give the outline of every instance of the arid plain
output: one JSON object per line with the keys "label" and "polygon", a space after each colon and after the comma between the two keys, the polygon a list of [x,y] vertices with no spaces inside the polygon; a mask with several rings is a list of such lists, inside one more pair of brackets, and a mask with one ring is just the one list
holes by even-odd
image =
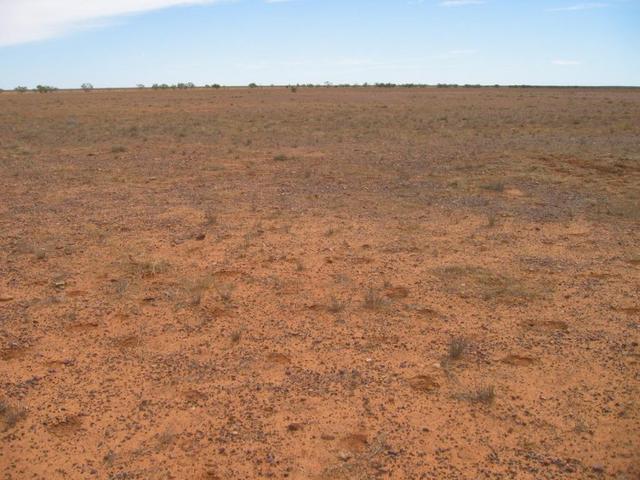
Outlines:
{"label": "arid plain", "polygon": [[2,479],[373,479],[639,479],[640,468],[640,89],[410,88],[226,88],[158,91],[142,90],[0,94],[0,470]]}

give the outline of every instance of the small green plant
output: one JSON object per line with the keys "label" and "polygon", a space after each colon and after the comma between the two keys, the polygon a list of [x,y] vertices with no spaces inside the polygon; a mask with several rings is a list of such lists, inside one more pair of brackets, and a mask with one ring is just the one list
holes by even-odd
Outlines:
{"label": "small green plant", "polygon": [[46,85],[37,85],[35,89],[38,93],[49,93],[58,90],[57,88],[52,86]]}
{"label": "small green plant", "polygon": [[14,91],[18,92],[23,93],[28,91],[28,88],[25,86],[18,86],[14,88]]}
{"label": "small green plant", "polygon": [[249,88],[257,88],[258,86],[257,84],[252,82],[251,84],[250,82],[249,86],[248,84]]}
{"label": "small green plant", "polygon": [[90,83],[83,83],[81,86],[82,90],[86,92],[88,92],[94,89],[94,86]]}
{"label": "small green plant", "polygon": [[289,158],[285,155],[283,154],[279,154],[273,157],[274,162],[275,161],[285,161]]}

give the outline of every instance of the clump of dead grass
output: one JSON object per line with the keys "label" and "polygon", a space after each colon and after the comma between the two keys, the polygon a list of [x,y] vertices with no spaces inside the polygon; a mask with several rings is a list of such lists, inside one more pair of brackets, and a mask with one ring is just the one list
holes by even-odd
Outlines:
{"label": "clump of dead grass", "polygon": [[328,311],[332,313],[339,313],[343,311],[345,307],[345,304],[335,296],[331,296],[329,303],[327,307]]}
{"label": "clump of dead grass", "polygon": [[482,185],[481,186],[482,189],[490,191],[499,193],[504,191],[505,187],[504,183],[500,181],[493,181]]}
{"label": "clump of dead grass", "polygon": [[463,265],[461,266],[449,266],[436,270],[436,274],[441,280],[446,289],[463,297],[478,297],[485,301],[493,301],[505,303],[518,303],[530,301],[543,296],[548,287],[531,283],[523,280],[492,271],[482,267]]}
{"label": "clump of dead grass", "polygon": [[130,268],[133,274],[143,277],[149,277],[164,273],[169,270],[169,263],[163,260],[153,259],[136,259],[131,255],[129,255]]}
{"label": "clump of dead grass", "polygon": [[185,289],[187,293],[188,297],[188,303],[192,306],[196,306],[201,304],[205,294],[211,286],[213,282],[212,277],[207,275],[197,279],[185,282]]}
{"label": "clump of dead grass", "polygon": [[363,304],[364,308],[371,310],[376,310],[381,308],[384,304],[384,299],[377,289],[372,288],[368,288],[365,294]]}
{"label": "clump of dead grass", "polygon": [[234,344],[236,344],[240,342],[242,336],[242,332],[239,330],[235,330],[231,333],[230,338],[231,342]]}
{"label": "clump of dead grass", "polygon": [[467,350],[469,346],[469,342],[465,337],[461,336],[457,336],[450,339],[448,346],[448,360],[456,360],[460,359]]}
{"label": "clump of dead grass", "polygon": [[4,424],[4,429],[8,430],[12,428],[20,421],[26,417],[27,413],[26,407],[12,405],[7,402],[3,400],[0,400],[0,417]]}
{"label": "clump of dead grass", "polygon": [[486,405],[491,405],[495,400],[496,394],[494,385],[481,385],[470,391],[457,395],[457,399],[468,401],[474,403],[478,403]]}
{"label": "clump of dead grass", "polygon": [[230,303],[232,300],[233,293],[235,289],[235,285],[230,283],[215,283],[214,287],[219,296],[224,303]]}

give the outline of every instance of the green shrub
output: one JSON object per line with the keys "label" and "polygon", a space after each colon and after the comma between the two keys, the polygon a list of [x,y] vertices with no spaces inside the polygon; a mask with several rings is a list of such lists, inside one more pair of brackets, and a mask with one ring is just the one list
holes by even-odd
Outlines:
{"label": "green shrub", "polygon": [[37,85],[35,89],[37,92],[42,93],[47,93],[52,92],[57,90],[57,88],[52,86],[46,85]]}

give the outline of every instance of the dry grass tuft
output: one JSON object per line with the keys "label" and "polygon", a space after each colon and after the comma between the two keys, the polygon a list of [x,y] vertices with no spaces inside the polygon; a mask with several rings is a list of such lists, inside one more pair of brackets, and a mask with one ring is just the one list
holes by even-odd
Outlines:
{"label": "dry grass tuft", "polygon": [[496,397],[495,388],[493,385],[485,385],[478,387],[473,391],[457,395],[457,399],[468,401],[474,403],[480,403],[485,405],[489,405],[493,403]]}
{"label": "dry grass tuft", "polygon": [[224,303],[230,303],[232,299],[232,295],[235,289],[235,285],[228,283],[224,284],[215,284],[214,288]]}
{"label": "dry grass tuft", "polygon": [[231,342],[235,344],[240,342],[242,335],[241,331],[240,330],[236,330],[232,332],[230,336]]}
{"label": "dry grass tuft", "polygon": [[5,426],[5,430],[12,428],[20,421],[25,418],[27,414],[27,410],[23,407],[13,406],[5,401],[0,401],[0,417],[3,421]]}
{"label": "dry grass tuft", "polygon": [[334,313],[339,313],[343,311],[345,307],[345,304],[336,297],[332,296],[330,300],[329,304],[327,308],[329,312]]}
{"label": "dry grass tuft", "polygon": [[482,189],[494,192],[498,192],[499,193],[504,191],[505,187],[504,183],[497,181],[493,182],[481,185]]}
{"label": "dry grass tuft", "polygon": [[363,301],[364,308],[371,310],[375,310],[381,308],[384,304],[384,299],[377,290],[373,288],[369,288],[365,294],[364,299],[364,303]]}
{"label": "dry grass tuft", "polygon": [[482,267],[464,265],[462,266],[450,266],[437,270],[436,273],[449,292],[458,294],[463,297],[478,297],[485,301],[493,301],[511,304],[530,301],[540,297],[546,292],[547,287],[540,285],[535,285],[520,279],[493,272]]}
{"label": "dry grass tuft", "polygon": [[131,255],[129,255],[130,266],[132,270],[132,273],[142,277],[151,277],[168,271],[169,267],[169,263],[163,260],[137,260]]}
{"label": "dry grass tuft", "polygon": [[448,359],[452,360],[456,360],[461,358],[466,351],[469,345],[468,340],[464,337],[458,336],[452,338],[449,343],[448,348]]}

